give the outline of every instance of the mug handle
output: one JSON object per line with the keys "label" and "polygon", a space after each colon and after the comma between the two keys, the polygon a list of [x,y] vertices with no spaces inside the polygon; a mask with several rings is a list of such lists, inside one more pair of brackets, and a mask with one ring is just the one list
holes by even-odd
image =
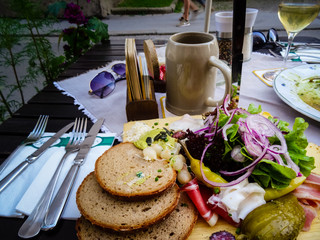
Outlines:
{"label": "mug handle", "polygon": [[207,106],[216,107],[217,104],[222,105],[224,100],[227,95],[227,94],[231,94],[231,85],[232,87],[231,80],[231,70],[229,66],[215,56],[210,56],[208,64],[212,67],[217,67],[222,73],[224,77],[225,81],[225,91],[224,96],[221,100],[217,101],[210,97],[207,98],[206,103]]}

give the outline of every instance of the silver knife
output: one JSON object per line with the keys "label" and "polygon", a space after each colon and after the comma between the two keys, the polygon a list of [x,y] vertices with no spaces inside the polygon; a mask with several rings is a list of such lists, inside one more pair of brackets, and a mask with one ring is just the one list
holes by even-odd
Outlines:
{"label": "silver knife", "polygon": [[99,119],[92,127],[83,143],[82,143],[79,151],[75,158],[71,167],[68,173],[56,195],[50,206],[42,228],[42,230],[49,230],[55,227],[59,219],[62,212],[71,190],[79,169],[82,164],[83,164],[86,157],[104,121],[104,119]]}
{"label": "silver knife", "polygon": [[55,134],[48,140],[38,149],[30,155],[21,163],[5,177],[0,181],[0,193],[21,173],[31,164],[39,158],[42,154],[46,150],[58,139],[75,124],[72,122],[64,127]]}

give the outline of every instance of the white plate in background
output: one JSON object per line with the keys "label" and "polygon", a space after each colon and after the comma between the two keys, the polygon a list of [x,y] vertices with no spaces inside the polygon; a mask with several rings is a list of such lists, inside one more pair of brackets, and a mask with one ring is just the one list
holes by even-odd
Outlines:
{"label": "white plate in background", "polygon": [[315,77],[316,76],[320,78],[320,64],[308,64],[284,70],[275,78],[273,83],[273,87],[277,95],[287,104],[294,109],[303,114],[315,120],[320,122],[320,111],[312,107],[303,101],[298,95],[296,91],[296,87],[295,85],[297,81],[311,77]]}

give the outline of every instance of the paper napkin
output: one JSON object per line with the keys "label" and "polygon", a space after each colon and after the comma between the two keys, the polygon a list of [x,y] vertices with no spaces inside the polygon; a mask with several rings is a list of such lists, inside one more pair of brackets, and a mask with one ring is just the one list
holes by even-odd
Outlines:
{"label": "paper napkin", "polygon": [[[22,217],[30,214],[38,202],[50,181],[55,171],[58,164],[65,152],[64,146],[67,145],[69,134],[65,134],[55,143],[36,161],[32,164],[0,194],[0,216],[13,217]],[[75,182],[64,210],[62,217],[68,219],[75,219],[80,216],[75,201],[75,194],[78,187],[89,172],[90,173],[94,168],[94,164],[97,158],[113,145],[114,139],[116,134],[112,133],[99,133],[84,163],[80,168]],[[9,165],[0,176],[0,180],[13,169],[39,146],[39,141],[36,144],[26,147],[13,158]],[[70,167],[74,158],[77,153],[73,153],[67,158],[62,169],[56,186],[60,186]],[[45,133],[40,141],[53,135],[55,133]]]}

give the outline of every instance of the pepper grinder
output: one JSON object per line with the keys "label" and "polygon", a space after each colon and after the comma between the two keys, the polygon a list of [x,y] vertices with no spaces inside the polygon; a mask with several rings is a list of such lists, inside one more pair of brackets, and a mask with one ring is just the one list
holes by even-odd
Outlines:
{"label": "pepper grinder", "polygon": [[[218,41],[219,47],[219,59],[226,61],[228,65],[231,65],[232,57],[232,34],[233,12],[231,11],[224,11],[215,13],[216,36]],[[251,57],[252,49],[252,31],[253,27],[258,11],[257,9],[247,8],[246,11],[245,32],[244,36],[243,49],[242,51],[243,55],[243,61],[249,61]]]}

